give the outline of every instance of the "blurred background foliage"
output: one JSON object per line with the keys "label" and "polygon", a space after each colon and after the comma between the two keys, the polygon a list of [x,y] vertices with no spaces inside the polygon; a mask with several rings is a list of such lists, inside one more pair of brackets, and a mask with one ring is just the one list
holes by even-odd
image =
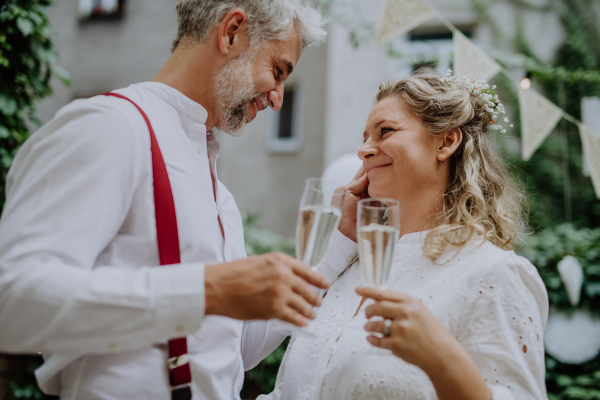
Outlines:
{"label": "blurred background foliage", "polygon": [[13,158],[20,145],[27,139],[30,129],[39,126],[39,122],[34,118],[35,102],[51,93],[50,79],[53,75],[62,79],[65,84],[69,84],[69,74],[57,64],[58,55],[52,46],[51,27],[46,17],[46,8],[51,4],[51,0],[6,0],[0,7],[0,211],[4,203],[5,178]]}
{"label": "blurred background foliage", "polygon": [[[550,302],[552,307],[569,311],[573,311],[577,308],[587,309],[593,314],[600,316],[600,228],[577,228],[571,224],[561,224],[532,235],[527,238],[527,245],[523,249],[523,255],[530,259],[537,268],[546,285]],[[546,381],[549,400],[584,399],[600,399],[600,354],[590,361],[577,365],[563,363],[546,353]],[[580,303],[576,308],[570,304],[565,287],[560,277],[557,267],[558,262],[566,256],[575,254],[582,267],[584,277]]]}

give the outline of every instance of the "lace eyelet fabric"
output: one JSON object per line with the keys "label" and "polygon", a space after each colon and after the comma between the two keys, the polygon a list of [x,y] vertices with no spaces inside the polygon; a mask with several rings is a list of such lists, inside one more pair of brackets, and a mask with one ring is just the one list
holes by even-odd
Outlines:
{"label": "lace eyelet fabric", "polygon": [[[403,236],[399,241],[388,287],[421,300],[428,309],[459,342],[472,358],[493,394],[493,400],[514,399],[522,400],[546,398],[543,335],[548,313],[548,302],[546,290],[534,266],[527,260],[510,251],[501,250],[490,243],[474,240],[458,251],[450,251],[433,263],[422,252],[423,232]],[[308,327],[315,337],[298,336],[292,339],[280,368],[274,392],[258,399],[313,400],[317,399],[338,400],[370,399],[377,400],[398,400],[437,399],[436,392],[429,378],[421,369],[398,358],[389,351],[373,348],[366,340],[364,308],[369,305],[369,300],[358,309],[362,299],[353,291],[358,285],[365,285],[359,263],[355,262],[345,270],[330,288],[315,319]]]}

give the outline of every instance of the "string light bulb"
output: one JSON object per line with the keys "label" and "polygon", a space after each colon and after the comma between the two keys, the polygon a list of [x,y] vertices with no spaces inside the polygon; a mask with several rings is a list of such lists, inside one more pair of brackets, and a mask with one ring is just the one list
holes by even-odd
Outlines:
{"label": "string light bulb", "polygon": [[525,89],[529,89],[531,86],[531,82],[529,78],[525,77],[521,82],[520,84],[521,88]]}

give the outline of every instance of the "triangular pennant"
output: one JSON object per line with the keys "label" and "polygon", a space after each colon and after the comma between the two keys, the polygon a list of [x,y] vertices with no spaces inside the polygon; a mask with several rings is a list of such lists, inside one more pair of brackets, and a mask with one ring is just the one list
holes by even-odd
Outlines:
{"label": "triangular pennant", "polygon": [[[600,132],[600,98],[596,97],[583,97],[581,100],[581,115],[583,124],[589,128],[597,132]],[[587,177],[591,177],[590,163],[587,158],[584,151],[582,161],[583,171],[583,175]]]}
{"label": "triangular pennant", "polygon": [[589,164],[590,174],[597,198],[600,198],[600,136],[581,123],[579,126],[581,139],[582,143],[583,151]]}
{"label": "triangular pennant", "polygon": [[563,115],[563,111],[558,107],[541,95],[530,89],[519,88],[519,98],[522,129],[521,136],[522,156],[524,160],[528,160],[554,128]]}
{"label": "triangular pennant", "polygon": [[434,14],[434,10],[423,0],[386,0],[385,2],[383,14],[378,24],[376,32],[373,41],[373,45],[376,46],[400,34],[408,32],[422,23],[429,17]]}
{"label": "triangular pennant", "polygon": [[558,262],[557,267],[559,274],[564,285],[571,304],[571,305],[576,306],[578,305],[580,298],[583,280],[583,271],[581,265],[575,257],[568,255]]}
{"label": "triangular pennant", "polygon": [[488,56],[459,31],[455,30],[453,34],[454,48],[454,57],[453,64],[455,75],[460,78],[465,77],[477,80],[489,80],[502,70],[501,66]]}

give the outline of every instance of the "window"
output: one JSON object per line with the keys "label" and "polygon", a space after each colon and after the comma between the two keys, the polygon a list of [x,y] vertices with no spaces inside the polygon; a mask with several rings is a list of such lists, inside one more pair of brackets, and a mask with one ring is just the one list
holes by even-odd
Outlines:
{"label": "window", "polygon": [[101,20],[111,20],[120,19],[123,15],[124,6],[125,0],[79,0],[78,13],[80,22],[83,22]]}
{"label": "window", "polygon": [[277,139],[282,139],[286,140],[292,138],[294,100],[295,90],[289,90],[284,92],[284,98],[285,100],[280,111],[279,116],[278,126],[277,133]]}
{"label": "window", "polygon": [[303,115],[303,92],[296,86],[291,86],[285,88],[283,105],[280,110],[276,112],[269,108],[267,111],[267,140],[266,145],[268,150],[272,153],[292,153],[300,151],[302,147]]}
{"label": "window", "polygon": [[[420,29],[418,28],[409,33],[409,41],[413,42],[418,41],[446,40],[453,40],[453,34],[446,27],[442,26],[440,27],[429,27]],[[462,27],[458,29],[467,37],[471,39],[473,27]]]}
{"label": "window", "polygon": [[[420,27],[408,33],[409,51],[418,61],[412,65],[412,72],[424,67],[433,67],[444,73],[448,68],[452,68],[452,62],[451,57],[453,50],[452,32],[444,26],[432,26],[428,27]],[[470,38],[474,29],[474,26],[463,26],[458,29],[466,36]]]}

